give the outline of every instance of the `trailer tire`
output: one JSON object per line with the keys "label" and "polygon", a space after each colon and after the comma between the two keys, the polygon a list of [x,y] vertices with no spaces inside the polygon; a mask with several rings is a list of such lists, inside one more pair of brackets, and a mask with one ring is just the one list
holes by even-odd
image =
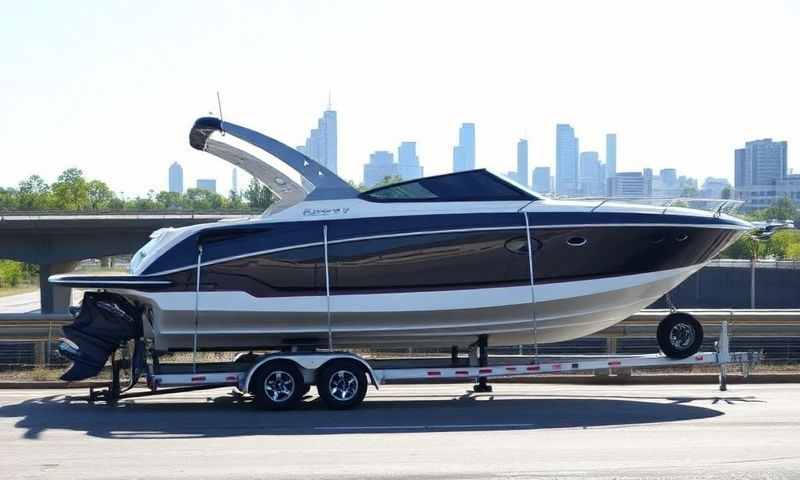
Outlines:
{"label": "trailer tire", "polygon": [[286,360],[275,360],[266,363],[257,369],[253,376],[250,388],[255,400],[255,404],[259,409],[268,410],[286,410],[296,407],[302,398],[302,394],[305,384],[302,374],[296,363]]}
{"label": "trailer tire", "polygon": [[675,359],[681,359],[686,358],[698,352],[702,344],[703,338],[703,329],[701,324],[691,315],[685,312],[676,312],[667,316],[659,323],[657,331],[657,338],[660,349],[667,357]]}
{"label": "trailer tire", "polygon": [[334,360],[325,365],[318,374],[317,383],[317,389],[320,397],[328,408],[340,410],[353,408],[361,404],[366,394],[368,384],[366,370],[359,362],[348,360]]}

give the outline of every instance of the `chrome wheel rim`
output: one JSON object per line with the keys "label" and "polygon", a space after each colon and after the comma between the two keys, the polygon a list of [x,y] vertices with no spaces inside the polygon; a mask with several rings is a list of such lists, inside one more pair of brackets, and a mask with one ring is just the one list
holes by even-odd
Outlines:
{"label": "chrome wheel rim", "polygon": [[689,325],[685,323],[678,323],[671,328],[669,336],[670,342],[672,346],[678,349],[684,350],[693,344],[695,337],[694,329]]}
{"label": "chrome wheel rim", "polygon": [[354,398],[358,392],[359,384],[357,376],[353,372],[346,370],[339,370],[330,376],[328,387],[331,395],[335,400],[342,402],[348,401]]}
{"label": "chrome wheel rim", "polygon": [[288,400],[294,392],[295,388],[295,381],[291,374],[284,371],[277,370],[269,373],[264,381],[264,391],[267,397],[272,401],[278,403]]}

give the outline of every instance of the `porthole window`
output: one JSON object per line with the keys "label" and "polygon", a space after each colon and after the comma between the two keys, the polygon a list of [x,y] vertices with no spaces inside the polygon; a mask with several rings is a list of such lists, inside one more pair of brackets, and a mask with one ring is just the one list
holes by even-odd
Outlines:
{"label": "porthole window", "polygon": [[585,246],[588,242],[586,238],[577,236],[573,236],[575,237],[570,237],[567,241],[567,245],[574,247],[581,247]]}

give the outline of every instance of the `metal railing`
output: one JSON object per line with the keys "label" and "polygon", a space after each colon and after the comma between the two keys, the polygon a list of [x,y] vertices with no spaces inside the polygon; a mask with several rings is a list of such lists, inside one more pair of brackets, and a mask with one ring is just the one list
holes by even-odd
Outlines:
{"label": "metal railing", "polygon": [[[800,310],[791,309],[779,310],[707,310],[698,309],[689,311],[704,325],[705,337],[704,349],[713,349],[713,341],[718,338],[721,322],[728,320],[731,329],[732,347],[738,350],[754,350],[763,351],[767,362],[800,362]],[[57,355],[56,345],[62,335],[61,327],[72,322],[72,318],[65,314],[0,314],[0,367],[27,366],[61,366],[67,363]],[[668,314],[669,310],[649,309],[638,313],[618,324],[590,336],[568,342],[540,345],[539,350],[542,355],[572,354],[629,354],[654,353],[658,348],[654,338],[658,322]],[[493,353],[508,354],[533,354],[532,346],[522,346],[493,348]],[[375,352],[398,353],[442,353],[437,349],[374,349]]]}

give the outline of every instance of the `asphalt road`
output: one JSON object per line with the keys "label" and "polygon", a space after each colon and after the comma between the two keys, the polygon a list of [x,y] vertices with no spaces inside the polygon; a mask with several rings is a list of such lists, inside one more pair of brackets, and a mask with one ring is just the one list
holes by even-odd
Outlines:
{"label": "asphalt road", "polygon": [[[40,302],[40,294],[38,290],[36,291],[0,297],[0,314],[7,313],[38,313],[41,307]],[[83,294],[82,290],[73,289],[72,294],[72,305],[76,305],[81,301]]]}
{"label": "asphalt road", "polygon": [[482,478],[716,478],[800,478],[800,385],[732,385],[729,392],[719,393],[714,386],[593,386],[497,384],[493,394],[466,394],[466,385],[390,386],[369,393],[363,408],[331,413],[311,399],[298,412],[261,412],[232,398],[225,389],[135,400],[115,407],[65,400],[64,391],[0,390],[0,478],[130,479],[205,478]]}

